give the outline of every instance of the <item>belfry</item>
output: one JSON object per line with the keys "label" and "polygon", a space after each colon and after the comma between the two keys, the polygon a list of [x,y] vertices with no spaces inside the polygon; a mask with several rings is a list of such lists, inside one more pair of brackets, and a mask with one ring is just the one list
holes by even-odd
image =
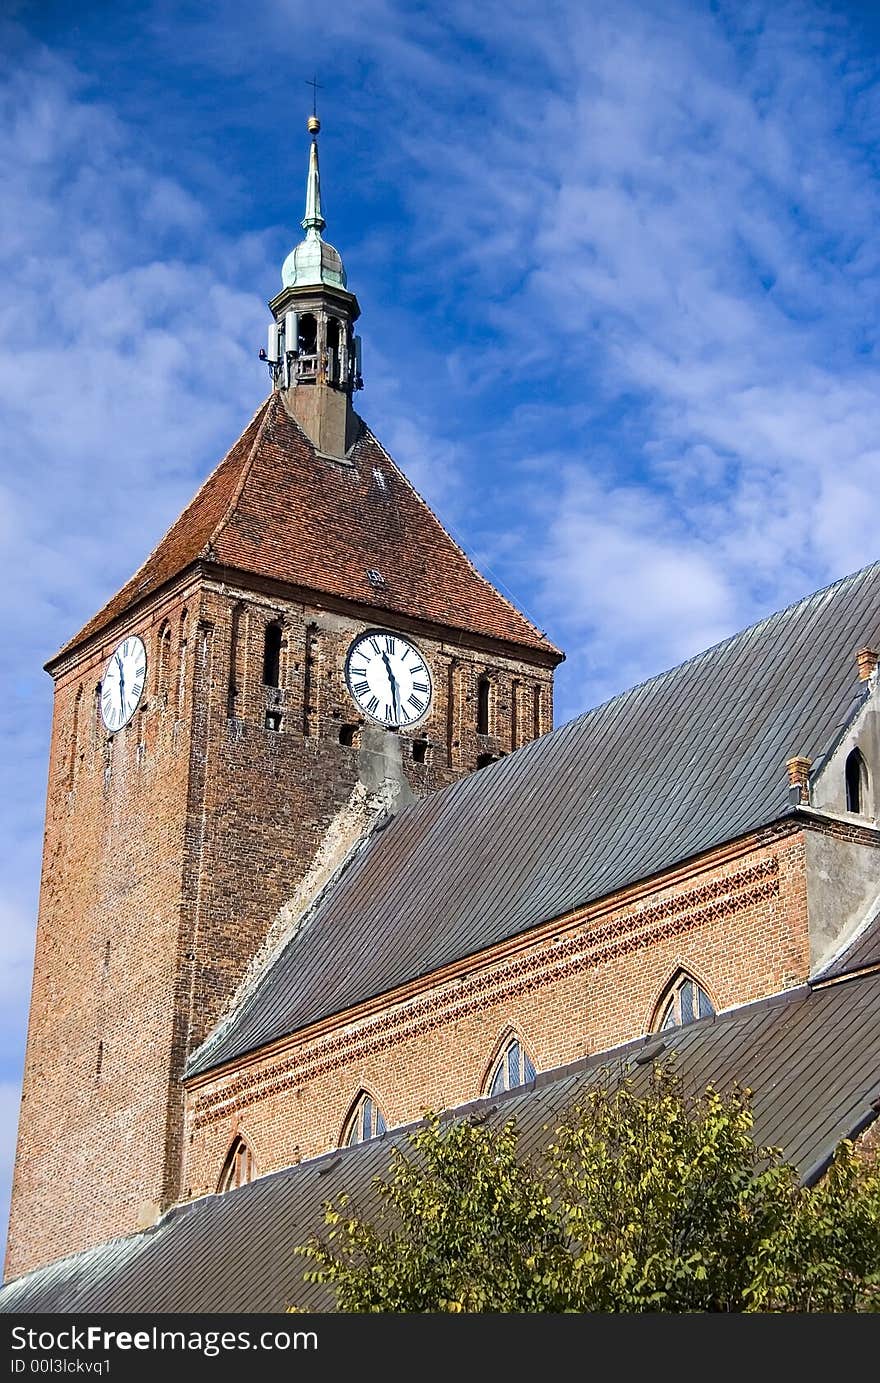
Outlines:
{"label": "belfry", "polygon": [[341,255],[321,236],[326,223],[322,211],[317,138],[321,122],[314,114],[307,121],[311,136],[302,241],[289,253],[282,267],[282,290],[269,303],[274,320],[269,329],[265,357],[271,369],[273,386],[284,392],[287,407],[321,454],[344,460],[356,438],[356,424],[351,402],[353,392],[363,387],[360,337],[353,333],[360,311],[356,296],[349,291]]}

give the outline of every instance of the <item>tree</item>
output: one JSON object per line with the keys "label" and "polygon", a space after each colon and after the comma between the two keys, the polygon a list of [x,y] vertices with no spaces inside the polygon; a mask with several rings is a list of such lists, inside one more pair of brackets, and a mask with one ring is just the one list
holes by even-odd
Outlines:
{"label": "tree", "polygon": [[374,1182],[380,1206],[373,1222],[356,1214],[347,1197],[325,1205],[325,1234],[296,1249],[312,1263],[303,1280],[326,1284],[335,1294],[335,1309],[344,1312],[527,1312],[860,1311],[880,1309],[880,1174],[865,1167],[850,1142],[842,1142],[825,1177],[815,1187],[804,1187],[778,1148],[756,1147],[748,1091],[689,1096],[673,1068],[656,1066],[648,1094],[640,1097],[629,1082],[589,1091],[533,1159],[521,1155],[514,1120],[497,1127],[475,1117],[445,1121],[432,1114],[409,1138],[409,1155],[394,1148],[388,1173]]}

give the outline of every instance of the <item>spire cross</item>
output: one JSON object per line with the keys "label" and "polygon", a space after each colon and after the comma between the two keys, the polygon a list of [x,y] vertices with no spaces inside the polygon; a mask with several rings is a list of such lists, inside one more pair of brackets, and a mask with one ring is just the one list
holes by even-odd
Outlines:
{"label": "spire cross", "polygon": [[323,89],[323,84],[318,83],[316,75],[311,80],[307,79],[306,84],[311,86],[313,90],[313,116],[317,115],[316,105],[317,101],[317,89]]}

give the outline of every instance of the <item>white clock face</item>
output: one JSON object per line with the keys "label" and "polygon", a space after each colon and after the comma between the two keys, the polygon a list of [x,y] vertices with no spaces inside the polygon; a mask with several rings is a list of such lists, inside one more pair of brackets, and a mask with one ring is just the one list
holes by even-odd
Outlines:
{"label": "white clock face", "polygon": [[145,646],[138,636],[128,636],[116,649],[107,662],[101,684],[101,712],[104,725],[111,732],[117,731],[129,722],[141,699],[145,682],[147,660]]}
{"label": "white clock face", "polygon": [[370,631],[354,641],[349,650],[346,663],[346,679],[352,697],[367,716],[381,724],[397,727],[411,726],[426,714],[432,699],[432,681],[426,662],[414,645],[399,635],[385,631]]}

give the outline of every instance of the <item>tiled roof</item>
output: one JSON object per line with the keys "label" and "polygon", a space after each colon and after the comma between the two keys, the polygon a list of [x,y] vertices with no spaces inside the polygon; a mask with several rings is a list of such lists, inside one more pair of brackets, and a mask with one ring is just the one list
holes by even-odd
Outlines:
{"label": "tiled roof", "polygon": [[[132,579],[61,651],[68,651],[104,627],[200,558],[301,588],[543,652],[555,663],[562,655],[536,627],[483,578],[364,424],[346,465],[323,459],[286,409],[277,391],[263,404],[243,434]],[[385,582],[378,592],[366,573],[377,570]]]}
{"label": "tiled roof", "polygon": [[795,604],[688,661],[621,695],[507,757],[405,810],[374,836],[330,887],[240,1009],[192,1058],[190,1073],[209,1069],[560,916],[790,814],[786,760],[797,753],[817,760],[845,720],[858,687],[854,651],[863,644],[880,645],[880,567],[879,562]]}
{"label": "tiled roof", "polygon": [[244,432],[171,527],[151,555],[112,599],[55,656],[69,651],[108,625],[141,599],[153,593],[188,567],[204,552],[217,528],[226,517],[264,419],[268,404],[267,400],[260,408]]}
{"label": "tiled roof", "polygon": [[[387,1172],[391,1146],[405,1146],[405,1131],[396,1130],[378,1139],[290,1167],[221,1196],[211,1196],[173,1210],[152,1230],[67,1258],[11,1283],[0,1292],[0,1312],[279,1312],[292,1302],[306,1311],[332,1307],[324,1288],[302,1282],[305,1261],[291,1251],[323,1228],[322,1204],[347,1192],[359,1214],[373,1218],[379,1205],[372,1179]],[[855,1136],[874,1119],[880,1086],[880,975],[875,973],[811,992],[805,988],[664,1033],[662,1058],[673,1052],[689,1089],[702,1090],[709,1082],[722,1091],[736,1082],[753,1090],[754,1141],[779,1147],[808,1183],[821,1175],[841,1138]],[[646,1045],[640,1041],[537,1078],[534,1086],[473,1105],[496,1123],[515,1116],[524,1155],[543,1147],[552,1128],[590,1087],[631,1075],[637,1089],[645,1090],[652,1063],[633,1064]]]}

